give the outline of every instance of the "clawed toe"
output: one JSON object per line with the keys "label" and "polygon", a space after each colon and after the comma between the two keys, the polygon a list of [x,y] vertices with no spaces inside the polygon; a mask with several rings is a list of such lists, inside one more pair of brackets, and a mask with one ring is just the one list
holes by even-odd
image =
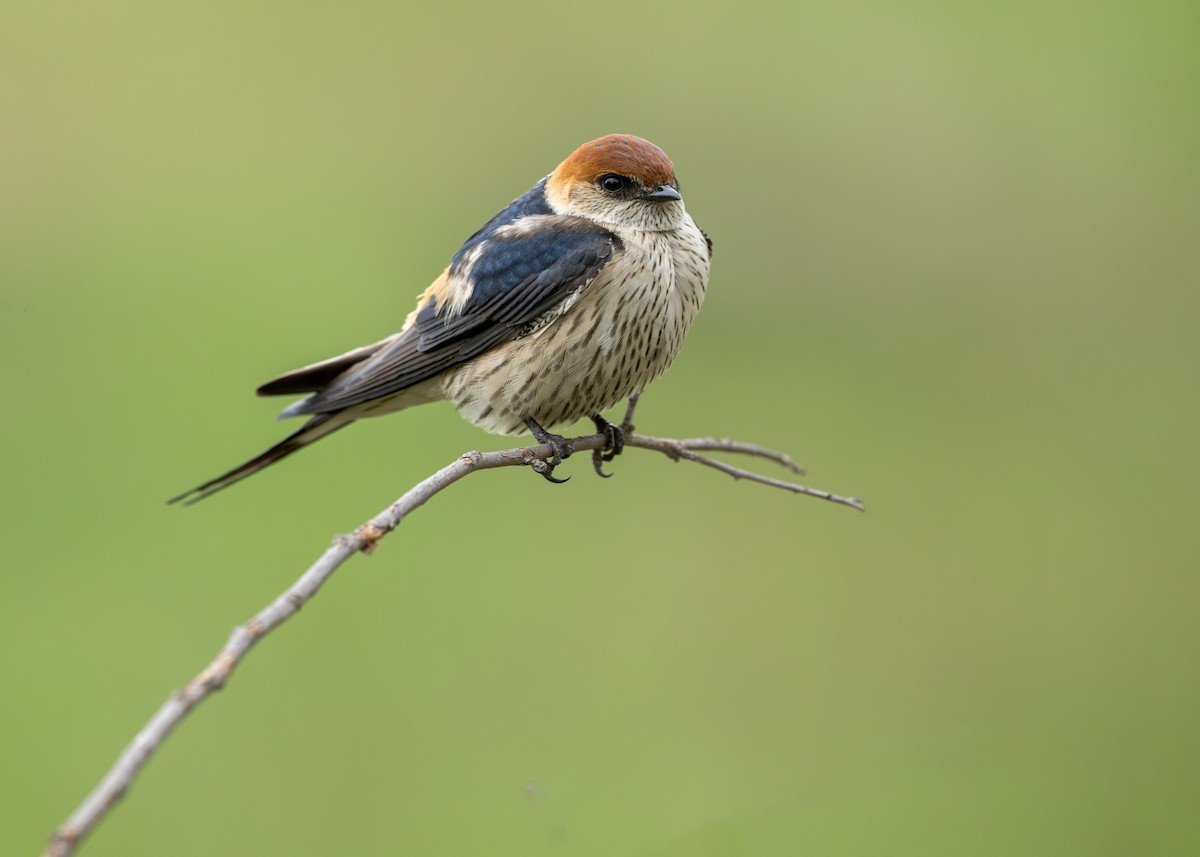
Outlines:
{"label": "clawed toe", "polygon": [[[537,441],[550,447],[552,454],[548,460],[536,459],[531,462],[531,466],[548,481],[557,484],[568,481],[569,477],[560,479],[553,475],[555,468],[574,452],[573,444],[562,436],[549,432],[532,418],[525,418],[525,424]],[[612,474],[605,472],[602,463],[611,461],[624,450],[627,428],[611,423],[601,415],[596,414],[591,417],[598,433],[604,435],[605,441],[603,448],[592,450],[592,462],[595,473],[604,478],[609,478]]]}
{"label": "clawed toe", "polygon": [[625,435],[622,427],[612,424],[599,414],[591,416],[598,433],[605,435],[605,446],[601,449],[592,450],[592,461],[595,472],[605,479],[613,475],[603,471],[602,462],[611,461],[622,452],[625,444]]}
{"label": "clawed toe", "polygon": [[572,444],[564,437],[547,431],[533,419],[527,418],[525,423],[538,442],[550,446],[553,454],[549,460],[536,459],[531,463],[534,469],[548,481],[555,484],[565,483],[571,477],[558,478],[553,475],[553,470],[574,452]]}
{"label": "clawed toe", "polygon": [[553,472],[558,462],[547,461],[542,459],[536,459],[530,464],[536,472],[549,482],[556,484],[562,484],[569,481],[570,477],[559,478],[554,476]]}

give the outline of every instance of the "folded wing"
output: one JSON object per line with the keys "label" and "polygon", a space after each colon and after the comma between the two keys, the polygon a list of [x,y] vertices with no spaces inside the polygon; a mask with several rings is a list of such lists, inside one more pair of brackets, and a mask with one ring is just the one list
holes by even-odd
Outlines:
{"label": "folded wing", "polygon": [[539,215],[527,228],[519,220],[465,245],[443,277],[428,290],[411,326],[393,338],[283,376],[261,387],[260,395],[317,390],[313,396],[285,410],[285,415],[328,414],[398,393],[450,369],[502,343],[527,334],[545,316],[592,281],[621,248],[616,235],[582,218]]}

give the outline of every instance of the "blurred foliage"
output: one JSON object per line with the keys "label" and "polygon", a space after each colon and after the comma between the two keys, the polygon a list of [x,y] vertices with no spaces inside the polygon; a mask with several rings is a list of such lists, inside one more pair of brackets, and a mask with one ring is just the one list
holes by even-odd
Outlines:
{"label": "blurred foliage", "polygon": [[675,158],[689,208],[717,242],[710,297],[679,362],[644,398],[638,425],[652,434],[733,436],[786,449],[811,467],[810,484],[867,498],[866,516],[631,451],[603,483],[579,460],[564,487],[515,470],[477,475],[418,512],[369,559],[355,559],[304,613],[253,654],[222,695],[193,715],[85,848],[89,857],[170,854],[681,855],[844,854],[1185,854],[1200,850],[1196,499],[1200,184],[1195,3],[954,3],[604,4],[164,4],[120,0],[107,4],[11,4],[0,16],[0,354],[8,368],[2,513],[7,571],[0,582],[1,832],[10,853],[34,853],[160,702],[327,544],[464,449],[505,447],[438,405],[358,426],[193,509],[166,508],[162,500],[262,449],[286,430],[250,391],[273,374],[391,333],[463,238],[583,141],[617,129],[654,139]]}

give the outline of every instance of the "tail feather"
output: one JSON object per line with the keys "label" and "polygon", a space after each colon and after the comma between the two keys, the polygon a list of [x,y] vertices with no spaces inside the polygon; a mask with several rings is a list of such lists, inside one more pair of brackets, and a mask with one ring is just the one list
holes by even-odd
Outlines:
{"label": "tail feather", "polygon": [[340,375],[357,364],[367,359],[395,338],[394,336],[380,342],[358,348],[332,358],[288,372],[261,385],[256,391],[259,396],[271,396],[318,392],[328,385]]}
{"label": "tail feather", "polygon": [[168,505],[182,502],[183,506],[191,505],[262,470],[310,444],[352,423],[354,419],[335,412],[331,414],[321,414],[314,417],[298,430],[264,452],[227,472],[179,495],[168,500]]}

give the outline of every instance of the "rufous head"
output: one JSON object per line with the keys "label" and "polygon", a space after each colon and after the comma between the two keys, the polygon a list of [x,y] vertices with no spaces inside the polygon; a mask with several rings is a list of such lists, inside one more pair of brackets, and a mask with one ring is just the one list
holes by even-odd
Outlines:
{"label": "rufous head", "polygon": [[546,182],[546,196],[558,213],[588,217],[611,225],[645,229],[671,229],[683,218],[683,206],[672,162],[660,148],[646,140],[632,135],[611,134],[582,145],[557,167]]}

